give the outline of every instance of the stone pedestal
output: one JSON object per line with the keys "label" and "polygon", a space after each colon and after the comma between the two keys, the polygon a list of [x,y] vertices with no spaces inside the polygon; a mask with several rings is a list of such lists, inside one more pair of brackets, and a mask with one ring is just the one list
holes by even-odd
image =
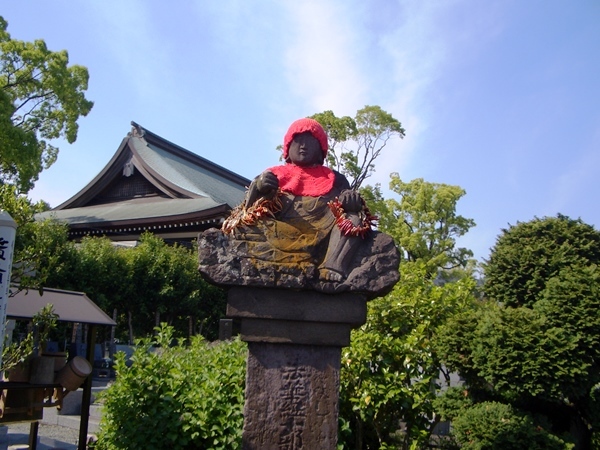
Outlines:
{"label": "stone pedestal", "polygon": [[349,345],[351,329],[362,325],[366,319],[366,297],[349,293],[333,295],[304,291],[235,287],[229,291],[227,316],[239,321],[241,338],[250,344],[247,365],[246,394],[244,414],[243,449],[248,450],[335,450],[337,442],[340,357],[342,347]]}

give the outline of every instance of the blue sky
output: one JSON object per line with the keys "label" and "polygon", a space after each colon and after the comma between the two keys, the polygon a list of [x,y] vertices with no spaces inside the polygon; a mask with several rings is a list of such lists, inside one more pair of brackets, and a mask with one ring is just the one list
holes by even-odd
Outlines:
{"label": "blue sky", "polygon": [[392,171],[407,181],[415,178],[461,186],[467,193],[458,204],[458,213],[478,223],[459,243],[473,250],[478,259],[486,258],[502,228],[520,221],[562,213],[600,227],[600,1],[596,0],[302,0],[237,0],[170,2],[154,0],[101,1],[23,0],[4,3],[0,13],[9,23],[11,37],[22,40],[44,39],[51,50],[68,50],[71,64],[85,65],[91,74],[87,97],[96,103],[89,116],[81,119],[78,140],[73,144],[60,143],[58,162],[42,174],[30,196],[56,206],[81,190],[112,157],[133,121],[175,143],[250,179],[279,160],[275,150],[292,120],[326,110],[350,116],[366,105],[378,105],[401,121],[406,130],[406,139],[396,140],[376,163],[376,174],[367,181],[387,186]]}

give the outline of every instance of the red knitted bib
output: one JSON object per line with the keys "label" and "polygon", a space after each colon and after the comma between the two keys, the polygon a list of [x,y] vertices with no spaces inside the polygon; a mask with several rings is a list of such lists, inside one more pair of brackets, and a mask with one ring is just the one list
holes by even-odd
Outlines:
{"label": "red knitted bib", "polygon": [[335,175],[333,171],[327,167],[323,166],[303,167],[293,164],[285,164],[287,165],[277,166],[267,169],[275,174],[279,181],[279,187],[282,191],[290,193],[294,195],[309,196],[315,197],[327,194],[333,187],[335,179]]}

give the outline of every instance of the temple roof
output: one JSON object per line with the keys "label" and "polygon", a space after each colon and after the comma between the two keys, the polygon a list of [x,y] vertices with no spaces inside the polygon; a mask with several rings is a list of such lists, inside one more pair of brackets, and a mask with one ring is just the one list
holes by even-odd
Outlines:
{"label": "temple roof", "polygon": [[54,217],[68,223],[72,237],[87,235],[109,235],[115,240],[136,238],[144,230],[163,230],[162,234],[176,233],[180,237],[189,238],[201,230],[219,223],[228,215],[229,211],[241,202],[250,181],[200,156],[174,144],[132,122],[132,130],[122,141],[113,157],[91,182],[72,197],[52,210],[39,214],[38,218]]}

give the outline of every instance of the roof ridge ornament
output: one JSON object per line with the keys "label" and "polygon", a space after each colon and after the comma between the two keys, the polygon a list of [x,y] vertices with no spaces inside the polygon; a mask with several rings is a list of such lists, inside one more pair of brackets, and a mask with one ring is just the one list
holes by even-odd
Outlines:
{"label": "roof ridge ornament", "polygon": [[140,125],[133,121],[131,121],[132,128],[130,134],[131,136],[136,137],[143,138],[146,133],[146,132]]}

